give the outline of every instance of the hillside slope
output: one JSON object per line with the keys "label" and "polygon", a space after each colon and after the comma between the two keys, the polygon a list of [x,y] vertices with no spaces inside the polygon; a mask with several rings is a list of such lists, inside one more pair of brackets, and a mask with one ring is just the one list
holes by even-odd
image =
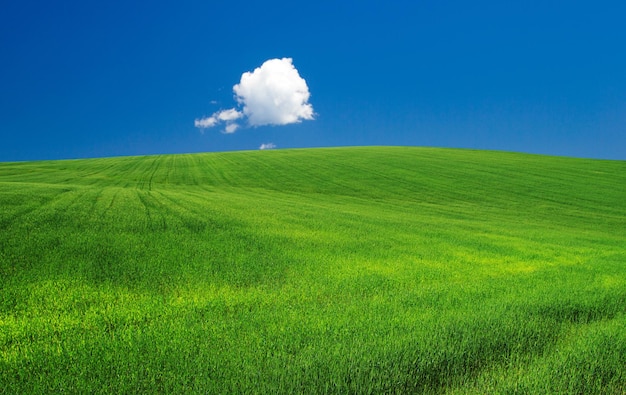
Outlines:
{"label": "hillside slope", "polygon": [[602,387],[617,392],[626,388],[626,163],[484,151],[397,147],[364,147],[175,155],[0,164],[0,386],[16,392],[73,390],[95,392],[326,392],[504,392],[511,391],[598,392]]}

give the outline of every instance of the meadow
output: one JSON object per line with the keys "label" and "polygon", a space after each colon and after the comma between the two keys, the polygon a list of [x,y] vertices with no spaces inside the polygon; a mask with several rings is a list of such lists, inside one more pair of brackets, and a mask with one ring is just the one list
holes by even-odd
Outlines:
{"label": "meadow", "polygon": [[361,147],[260,151],[7,163],[0,163],[0,393],[332,393],[341,394],[414,393],[442,394],[626,393],[626,161],[607,161],[488,151],[403,147]]}

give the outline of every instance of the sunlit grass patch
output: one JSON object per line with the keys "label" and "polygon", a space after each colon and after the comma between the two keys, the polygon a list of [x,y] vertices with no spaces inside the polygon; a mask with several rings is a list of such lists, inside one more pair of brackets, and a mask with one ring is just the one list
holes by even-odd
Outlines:
{"label": "sunlit grass patch", "polygon": [[480,151],[375,147],[184,155],[0,164],[0,392],[10,393],[522,393],[622,393],[625,387],[624,330],[626,307],[626,195],[626,163],[617,161],[599,161]]}

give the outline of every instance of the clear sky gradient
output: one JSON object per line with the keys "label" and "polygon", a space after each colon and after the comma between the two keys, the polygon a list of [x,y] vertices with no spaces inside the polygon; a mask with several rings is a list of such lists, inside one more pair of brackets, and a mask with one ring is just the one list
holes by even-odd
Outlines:
{"label": "clear sky gradient", "polygon": [[[29,160],[258,149],[262,146],[281,148],[370,145],[406,145],[490,149],[582,157],[626,160],[626,2],[622,1],[361,1],[148,1],[4,1],[0,6],[0,161]],[[233,88],[243,74],[274,58],[290,58],[307,85],[316,119],[280,126],[241,127],[231,134],[216,128],[202,130],[194,127],[194,120],[234,107]]]}

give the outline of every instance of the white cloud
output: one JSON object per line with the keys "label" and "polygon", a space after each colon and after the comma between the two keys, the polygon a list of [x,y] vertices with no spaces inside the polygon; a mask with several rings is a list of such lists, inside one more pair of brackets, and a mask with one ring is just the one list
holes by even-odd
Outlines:
{"label": "white cloud", "polygon": [[211,128],[222,122],[227,122],[223,133],[233,133],[239,128],[239,124],[232,122],[242,117],[243,117],[243,113],[238,111],[234,109],[223,110],[216,112],[212,116],[199,119],[196,119],[194,122],[195,127],[202,129]]}
{"label": "white cloud", "polygon": [[233,109],[224,110],[214,114],[219,120],[226,121],[230,121],[238,119],[242,117],[243,115],[244,114],[240,112],[233,108]]}
{"label": "white cloud", "polygon": [[276,148],[276,145],[273,143],[264,143],[258,148],[261,150],[265,150],[272,149]]}
{"label": "white cloud", "polygon": [[262,66],[251,72],[247,72],[242,75],[240,83],[234,86],[233,90],[237,97],[237,101],[243,106],[243,112],[248,118],[248,122],[251,126],[272,125],[283,125],[313,119],[313,107],[308,102],[310,95],[306,81],[299,74],[297,70],[293,65],[291,57],[281,59],[272,59],[264,62]]}
{"label": "white cloud", "polygon": [[241,125],[235,121],[242,118],[246,118],[248,126],[277,125],[284,125],[314,119],[314,113],[312,105],[308,102],[310,95],[306,82],[299,74],[290,57],[280,59],[270,59],[251,72],[246,72],[242,74],[240,82],[233,87],[237,102],[242,107],[241,111],[235,108],[219,111],[210,116],[195,120],[194,125],[200,129],[211,128],[225,121],[224,133],[234,133]]}
{"label": "white cloud", "polygon": [[200,119],[196,119],[194,122],[194,126],[198,128],[204,129],[205,128],[210,128],[216,125],[217,124],[217,120],[215,117],[211,116],[212,117],[205,117]]}
{"label": "white cloud", "polygon": [[224,130],[224,133],[229,134],[234,133],[239,127],[239,125],[235,123],[229,123],[231,124],[227,124]]}

